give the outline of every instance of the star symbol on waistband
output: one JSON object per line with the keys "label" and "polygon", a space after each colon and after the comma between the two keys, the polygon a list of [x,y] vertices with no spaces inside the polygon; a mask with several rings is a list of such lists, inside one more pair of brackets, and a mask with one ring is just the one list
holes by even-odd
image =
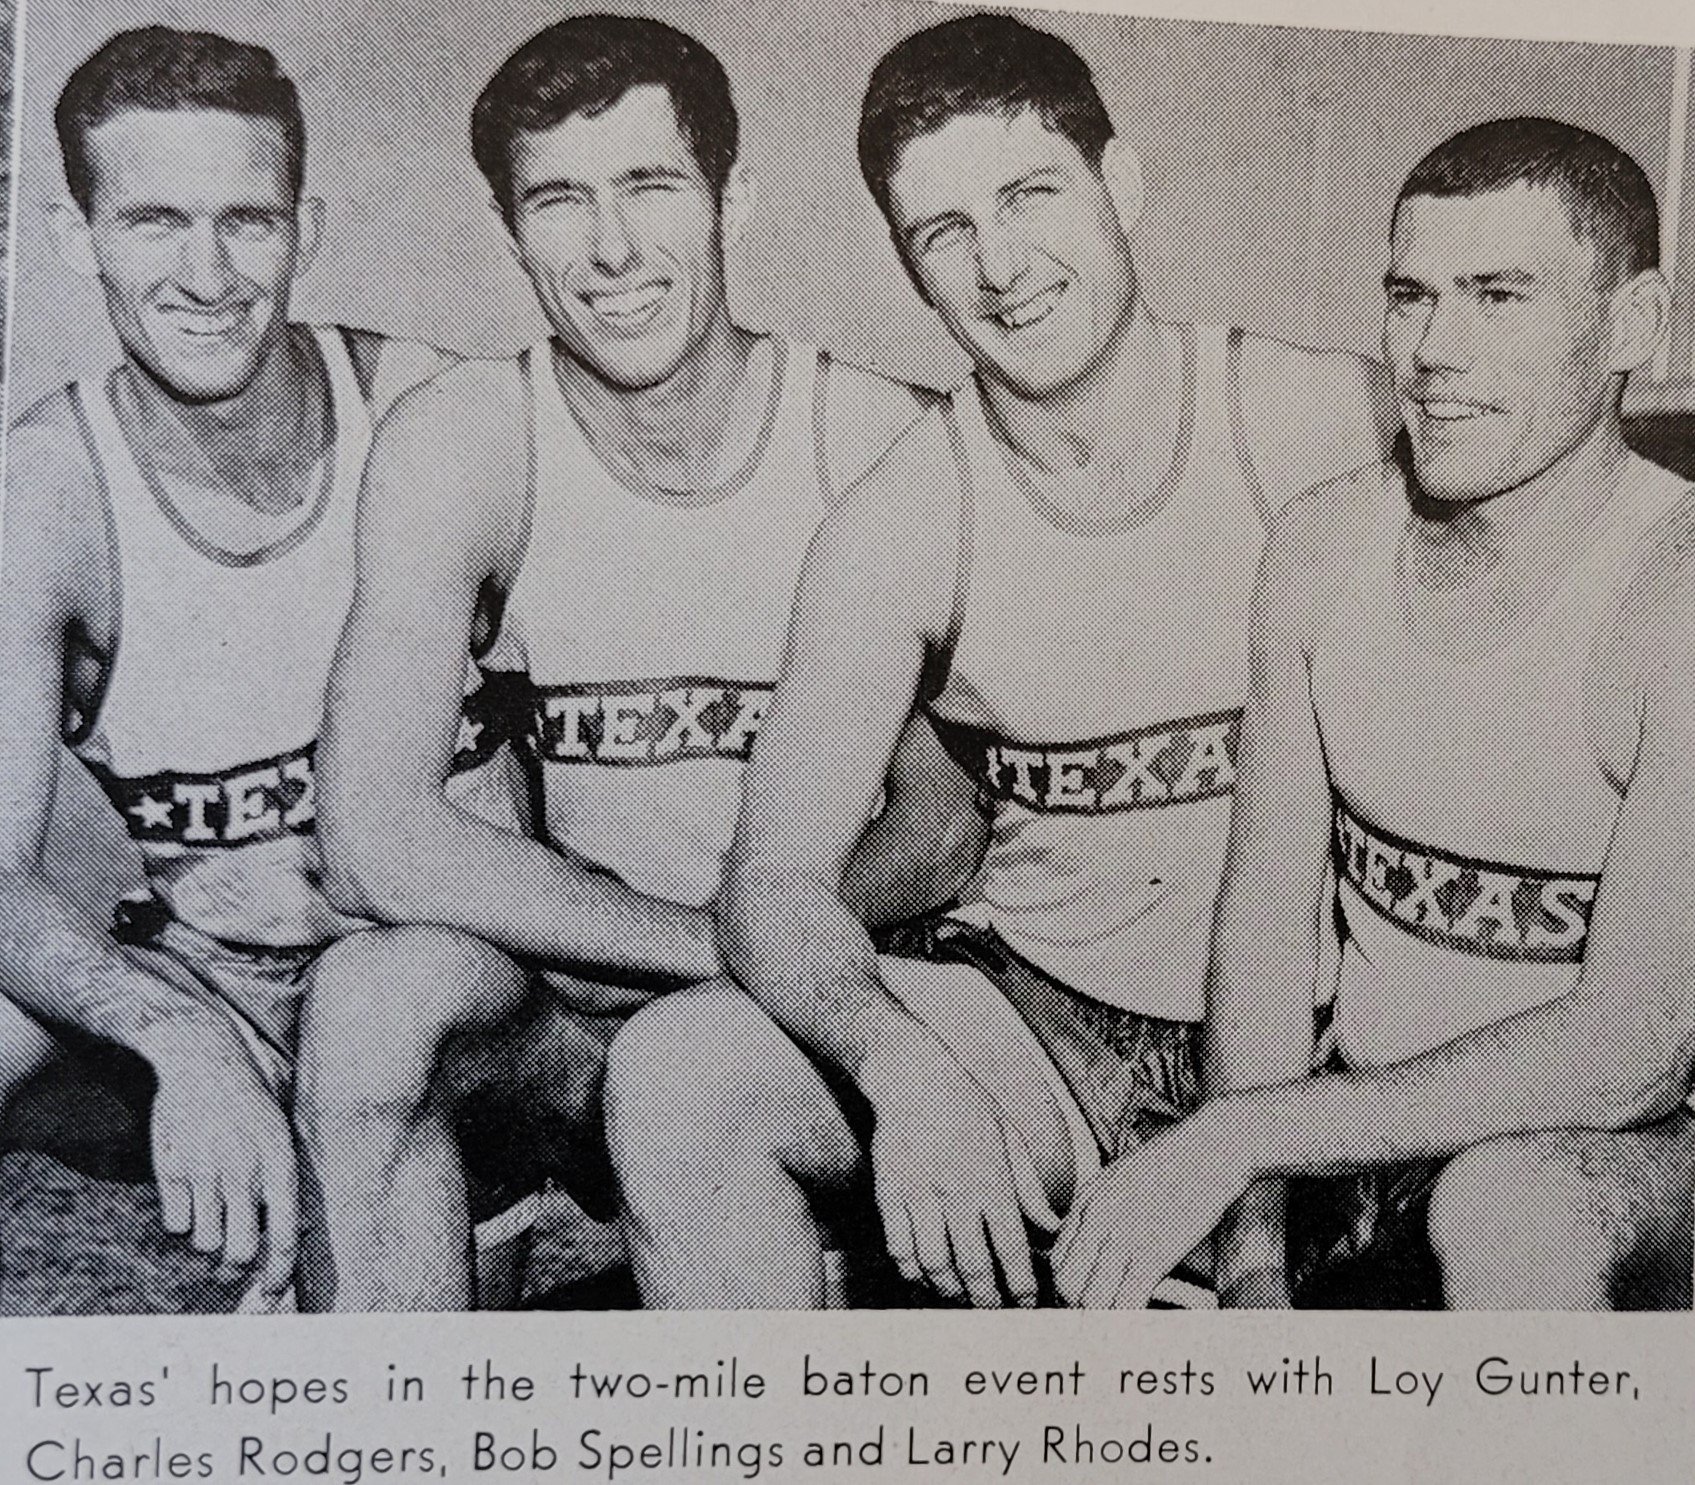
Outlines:
{"label": "star symbol on waistband", "polygon": [[484,729],[485,724],[475,721],[470,716],[462,716],[456,743],[456,752],[463,754],[475,751],[480,735]]}
{"label": "star symbol on waistband", "polygon": [[129,809],[128,813],[137,818],[144,829],[155,830],[169,829],[172,822],[172,807],[170,803],[156,800],[150,795],[144,794],[137,803]]}

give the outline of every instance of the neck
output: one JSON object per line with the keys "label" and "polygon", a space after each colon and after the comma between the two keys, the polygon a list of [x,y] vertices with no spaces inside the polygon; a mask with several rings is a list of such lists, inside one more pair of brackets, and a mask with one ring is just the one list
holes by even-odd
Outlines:
{"label": "neck", "polygon": [[1164,413],[1178,398],[1168,349],[1160,327],[1137,295],[1094,365],[1072,383],[1042,396],[1025,396],[993,376],[978,378],[993,427],[1013,449],[1046,473],[1083,469],[1124,443],[1143,444],[1149,429],[1162,426]]}
{"label": "neck", "polygon": [[[650,387],[630,389],[608,382],[571,355],[554,352],[555,375],[597,449],[615,461],[632,466],[645,480],[679,490],[709,487],[733,454],[749,403],[748,373],[753,350],[761,338],[734,325],[722,311],[672,375]],[[764,406],[764,397],[752,398],[756,421]]]}
{"label": "neck", "polygon": [[1513,489],[1485,499],[1459,503],[1437,502],[1413,489],[1412,509],[1419,526],[1435,541],[1465,549],[1475,561],[1503,562],[1536,561],[1541,553],[1583,530],[1613,497],[1632,458],[1616,415],[1609,410],[1583,439],[1540,473]]}
{"label": "neck", "polygon": [[206,402],[185,402],[133,360],[126,362],[120,383],[139,453],[154,470],[188,479],[241,482],[244,474],[255,469],[276,472],[282,450],[289,460],[315,461],[329,432],[329,417],[316,415],[325,400],[316,375],[317,361],[292,329],[265,355],[252,379],[232,397]]}

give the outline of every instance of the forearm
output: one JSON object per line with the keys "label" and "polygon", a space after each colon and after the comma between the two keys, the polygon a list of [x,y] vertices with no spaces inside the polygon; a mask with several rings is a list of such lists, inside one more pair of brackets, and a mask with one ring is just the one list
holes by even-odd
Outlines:
{"label": "forearm", "polygon": [[755,882],[744,876],[733,878],[720,930],[726,969],[804,1047],[858,1082],[875,1076],[874,1057],[879,1051],[928,1035],[882,984],[874,948],[856,914],[822,881],[792,877]]}
{"label": "forearm", "polygon": [[70,1028],[137,1053],[157,1069],[190,1050],[227,1049],[232,1042],[227,1022],[208,1006],[128,961],[108,938],[38,873],[19,869],[0,873],[0,990],[19,1007],[46,1024]]}
{"label": "forearm", "polygon": [[1625,1129],[1663,1117],[1678,1107],[1688,1091],[1694,1045],[1688,987],[1667,980],[1658,995],[1634,993],[1628,1002],[1582,990],[1474,1032],[1421,1056],[1383,1069],[1331,1075],[1232,1096],[1232,1116],[1253,1174],[1333,1173],[1416,1160],[1445,1158],[1489,1139],[1558,1128]]}
{"label": "forearm", "polygon": [[361,815],[325,832],[328,889],[341,907],[389,924],[431,924],[472,934],[515,956],[550,967],[615,978],[705,980],[721,972],[710,915],[704,910],[651,897],[538,841],[501,831],[441,801],[406,813],[385,815],[382,827]]}

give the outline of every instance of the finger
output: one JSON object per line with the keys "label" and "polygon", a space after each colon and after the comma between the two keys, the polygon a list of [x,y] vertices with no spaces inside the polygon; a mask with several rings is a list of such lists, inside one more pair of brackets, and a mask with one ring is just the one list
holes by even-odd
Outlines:
{"label": "finger", "polygon": [[184,1178],[172,1176],[162,1176],[157,1179],[162,1225],[167,1233],[179,1236],[188,1234],[193,1224],[193,1199],[190,1185]]}
{"label": "finger", "polygon": [[1007,1292],[1013,1304],[1022,1307],[1033,1307],[1038,1301],[1039,1291],[1033,1265],[1030,1244],[1023,1222],[1017,1213],[1001,1208],[992,1208],[987,1215],[987,1236],[995,1257],[998,1261]]}
{"label": "finger", "polygon": [[1127,1283],[1131,1266],[1128,1256],[1116,1244],[1108,1243],[1102,1248],[1092,1271],[1083,1289],[1082,1307],[1088,1309],[1108,1309],[1113,1307],[1121,1290]]}
{"label": "finger", "polygon": [[217,1179],[209,1178],[194,1182],[193,1193],[194,1219],[193,1223],[192,1244],[199,1251],[209,1254],[215,1253],[222,1247],[224,1222],[223,1198]]}
{"label": "finger", "polygon": [[924,1281],[917,1259],[910,1215],[905,1204],[885,1194],[879,1182],[877,1203],[884,1230],[887,1251],[905,1280],[915,1285]]}
{"label": "finger", "polygon": [[1088,1226],[1080,1228],[1062,1261],[1054,1265],[1054,1286],[1069,1306],[1080,1307],[1099,1255],[1100,1243],[1097,1236]]}
{"label": "finger", "polygon": [[962,1298],[964,1292],[954,1265],[947,1224],[938,1201],[915,1202],[912,1209],[912,1228],[918,1263],[927,1282],[938,1292],[949,1298]]}
{"label": "finger", "polygon": [[262,1190],[265,1207],[266,1234],[268,1242],[265,1265],[260,1277],[265,1292],[273,1301],[279,1300],[294,1280],[299,1244],[298,1176],[293,1157],[290,1153],[279,1156],[268,1171]]}
{"label": "finger", "polygon": [[1156,1281],[1152,1280],[1137,1265],[1131,1265],[1124,1273],[1107,1307],[1117,1309],[1146,1309],[1151,1302]]}
{"label": "finger", "polygon": [[249,1187],[238,1190],[230,1189],[225,1191],[225,1210],[223,1266],[232,1272],[249,1267],[258,1255],[260,1243],[260,1222],[259,1203],[253,1188]]}
{"label": "finger", "polygon": [[984,1215],[970,1211],[971,1204],[967,1203],[959,1210],[949,1225],[952,1265],[971,1304],[977,1308],[1000,1308],[1002,1303],[995,1267],[986,1238]]}

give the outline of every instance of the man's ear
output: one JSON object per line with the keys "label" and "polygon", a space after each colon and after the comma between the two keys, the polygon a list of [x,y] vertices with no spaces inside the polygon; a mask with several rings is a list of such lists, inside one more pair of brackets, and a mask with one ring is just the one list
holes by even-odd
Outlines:
{"label": "man's ear", "polygon": [[1139,219],[1145,203],[1145,178],[1141,163],[1135,151],[1115,135],[1105,145],[1101,161],[1101,171],[1121,224],[1126,233],[1131,231]]}
{"label": "man's ear", "polygon": [[322,240],[325,217],[325,203],[320,196],[304,196],[297,206],[298,249],[295,272],[297,276],[305,271],[313,261]]}
{"label": "man's ear", "polygon": [[1607,369],[1619,373],[1629,373],[1648,365],[1654,360],[1669,333],[1671,312],[1671,290],[1662,272],[1655,267],[1638,274],[1616,287],[1610,298],[1610,324]]}
{"label": "man's ear", "polygon": [[92,280],[99,276],[88,219],[79,205],[68,196],[54,198],[48,205],[48,221],[57,252],[66,265],[81,277]]}
{"label": "man's ear", "polygon": [[726,247],[739,242],[750,226],[757,200],[757,184],[752,172],[739,160],[732,165],[721,194],[721,215],[723,239]]}

